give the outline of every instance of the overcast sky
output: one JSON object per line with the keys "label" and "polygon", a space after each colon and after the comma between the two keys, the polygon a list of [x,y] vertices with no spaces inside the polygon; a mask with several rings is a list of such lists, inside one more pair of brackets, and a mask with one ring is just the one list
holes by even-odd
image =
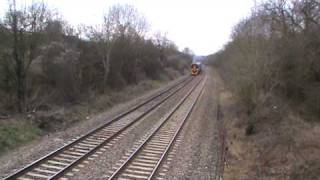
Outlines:
{"label": "overcast sky", "polygon": [[[108,11],[109,7],[115,4],[130,4],[136,7],[140,12],[144,14],[151,25],[151,31],[154,32],[160,31],[169,33],[166,35],[177,44],[180,49],[187,47],[191,49],[198,55],[205,55],[213,53],[220,49],[229,40],[231,31],[233,26],[242,19],[249,15],[250,11],[254,4],[254,0],[42,0],[48,4],[50,8],[57,9],[68,22],[73,25],[83,24],[90,25],[100,24],[104,13]],[[7,8],[7,0],[0,0],[0,16],[2,17]],[[20,3],[29,3],[36,0],[16,0]]]}

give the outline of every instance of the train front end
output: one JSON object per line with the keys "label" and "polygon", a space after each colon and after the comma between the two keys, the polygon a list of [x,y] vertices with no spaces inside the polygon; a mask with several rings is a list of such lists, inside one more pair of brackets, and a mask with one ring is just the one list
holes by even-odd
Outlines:
{"label": "train front end", "polygon": [[198,64],[192,64],[191,67],[191,75],[194,76],[198,75],[200,73],[200,69],[198,68],[200,68]]}

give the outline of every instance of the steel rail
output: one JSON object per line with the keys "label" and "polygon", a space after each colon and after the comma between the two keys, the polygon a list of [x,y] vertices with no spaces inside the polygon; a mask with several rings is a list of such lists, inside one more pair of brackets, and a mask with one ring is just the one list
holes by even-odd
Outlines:
{"label": "steel rail", "polygon": [[184,125],[186,121],[190,116],[196,104],[200,98],[203,93],[204,88],[204,84],[201,88],[201,90],[195,101],[193,103],[188,111],[188,112],[184,118],[178,129],[175,133],[173,137],[168,145],[165,150],[151,174],[148,179],[149,180],[151,180],[155,175],[161,164],[166,156],[169,152],[169,151],[181,130]]}
{"label": "steel rail", "polygon": [[60,178],[62,176],[69,170],[81,162],[81,161],[89,156],[98,150],[103,146],[119,135],[122,132],[128,128],[139,120],[141,119],[158,106],[171,97],[177,92],[185,86],[182,86],[182,87],[178,89],[173,92],[168,96],[161,101],[152,106],[152,107],[145,112],[139,116],[133,121],[127,125],[122,128],[110,137],[90,151],[84,155],[80,157],[76,160],[60,171],[50,177],[49,180],[52,180]]}
{"label": "steel rail", "polygon": [[[113,118],[109,121],[90,131],[84,135],[69,143],[41,158],[35,161],[21,169],[6,177],[5,176],[4,180],[18,179],[16,178],[23,176],[25,173],[30,171],[47,160],[52,158],[56,156],[65,150],[75,145],[96,132],[106,127],[112,123],[124,117],[132,112],[133,112],[139,108],[161,96],[178,86],[182,84],[184,85],[177,89],[169,95],[164,99],[155,105],[146,112],[145,113],[144,112],[142,117],[140,116],[133,121],[134,122],[141,118],[147,114],[159,105],[179,91],[181,89],[192,81],[192,78],[188,77],[186,77],[177,83],[169,87],[157,94],[153,96],[152,96],[143,102],[134,106],[128,110],[120,114]],[[111,139],[113,139],[114,135],[106,140],[107,141]],[[57,178],[61,176],[60,172],[57,176]],[[132,125],[134,123],[130,123],[128,127]],[[52,177],[49,179],[53,179],[56,177]],[[70,166],[68,166],[68,169],[72,167]],[[86,158],[88,155],[90,154],[86,154]],[[187,82],[184,84],[182,83]],[[73,167],[74,165],[71,166]]]}
{"label": "steel rail", "polygon": [[[183,99],[179,101],[179,102],[167,115],[158,127],[146,138],[143,142],[126,160],[117,170],[113,172],[113,174],[107,179],[109,180],[116,179],[116,177],[118,177],[123,169],[132,161],[133,161],[134,157],[136,157],[139,152],[143,150],[143,148],[150,140],[164,125],[181,106],[190,96],[202,81],[203,79],[203,78],[197,82],[195,86],[191,89]],[[188,118],[201,92],[198,94],[196,101],[194,101],[186,116],[184,117],[183,122],[179,128],[178,129],[179,132],[181,128],[186,119]],[[163,156],[161,159],[162,160]],[[158,164],[156,167],[157,168]],[[154,171],[152,174],[153,175]]]}

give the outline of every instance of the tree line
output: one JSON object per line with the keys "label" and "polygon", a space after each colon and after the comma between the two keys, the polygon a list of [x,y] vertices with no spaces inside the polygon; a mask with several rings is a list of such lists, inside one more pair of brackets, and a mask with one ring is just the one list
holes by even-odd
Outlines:
{"label": "tree line", "polygon": [[275,108],[284,105],[272,97],[277,97],[289,103],[299,113],[306,115],[307,119],[317,120],[320,116],[320,5],[319,1],[313,0],[268,0],[256,5],[251,15],[247,18],[241,21],[234,29],[232,35],[232,40],[220,51],[208,57],[210,63],[220,68],[224,79],[226,79],[231,88],[241,99],[248,109],[248,113],[252,115],[257,114],[261,105],[266,105]]}
{"label": "tree line", "polygon": [[149,25],[145,18],[137,9],[130,5],[113,5],[105,15],[101,25],[91,26],[80,25],[76,28],[71,26],[54,11],[49,9],[44,2],[34,2],[30,5],[23,8],[17,8],[16,0],[10,0],[8,11],[0,23],[0,108],[9,112],[24,112],[33,110],[44,103],[74,103],[88,97],[93,93],[105,93],[107,89],[119,90],[130,84],[135,84],[144,79],[159,79],[165,74],[170,76],[175,72],[183,74],[191,59],[191,55],[180,52],[175,44],[166,38],[165,34],[161,33],[151,36],[147,35]]}

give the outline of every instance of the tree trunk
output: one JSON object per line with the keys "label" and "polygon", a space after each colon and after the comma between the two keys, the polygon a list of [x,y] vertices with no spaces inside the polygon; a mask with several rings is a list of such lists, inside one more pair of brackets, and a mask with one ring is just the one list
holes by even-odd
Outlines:
{"label": "tree trunk", "polygon": [[19,45],[21,45],[19,42],[19,37],[21,42],[21,40],[23,35],[23,32],[18,32],[18,24],[17,15],[15,7],[15,1],[14,3],[14,10],[12,16],[13,14],[13,20],[12,25],[14,42],[13,43],[13,56],[15,63],[16,83],[16,90],[17,102],[17,106],[19,113],[24,112],[25,100],[25,87],[24,64],[21,56],[21,52],[19,52]]}
{"label": "tree trunk", "polygon": [[103,92],[105,92],[107,80],[108,79],[110,64],[110,60],[111,48],[109,47],[108,49],[107,47],[104,55],[103,63],[104,67],[103,84]]}

